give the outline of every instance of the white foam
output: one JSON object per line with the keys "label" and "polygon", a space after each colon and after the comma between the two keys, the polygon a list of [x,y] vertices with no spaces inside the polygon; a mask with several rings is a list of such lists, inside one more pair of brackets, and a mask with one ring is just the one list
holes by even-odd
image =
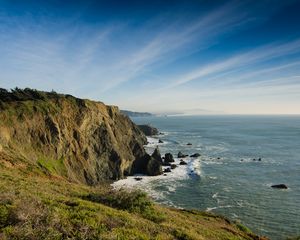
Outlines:
{"label": "white foam", "polygon": [[200,159],[198,158],[197,158],[190,160],[188,163],[188,168],[189,172],[198,176],[201,176],[202,174],[201,170],[201,166]]}
{"label": "white foam", "polygon": [[[193,174],[200,176],[201,172],[201,167],[199,159],[190,159],[188,158],[184,160],[189,164],[187,165],[179,165],[180,159],[174,157],[175,163],[178,166],[170,172],[165,175],[154,176],[150,176],[140,175],[130,176],[125,179],[118,180],[112,184],[113,188],[118,189],[122,188],[133,189],[140,189],[146,192],[153,198],[160,201],[168,201],[168,205],[174,206],[174,204],[167,200],[167,195],[175,192],[177,188],[181,185],[180,180],[187,179],[192,169],[194,169]],[[163,191],[154,189],[158,186],[164,186],[167,190]],[[143,179],[137,181],[135,178],[138,176]],[[163,167],[164,169],[169,167]]]}
{"label": "white foam", "polygon": [[218,192],[214,194],[213,194],[212,198],[215,199],[218,197],[219,193]]}
{"label": "white foam", "polygon": [[210,176],[207,178],[214,180],[218,179],[218,177],[214,176]]}
{"label": "white foam", "polygon": [[218,204],[222,201],[219,199],[219,193],[218,192],[214,194],[213,194],[212,198],[215,199]]}
{"label": "white foam", "polygon": [[[134,176],[130,176],[124,179],[117,181],[112,184],[113,188],[120,189],[120,188],[135,189],[140,189],[148,193],[152,197],[162,202],[168,202],[168,205],[175,205],[167,199],[166,195],[170,194],[175,192],[177,188],[181,185],[180,180],[186,179],[190,177],[189,175],[194,176],[201,176],[201,166],[199,158],[185,158],[184,161],[187,162],[187,165],[179,165],[181,159],[177,158],[174,158],[177,167],[170,172],[166,173],[166,175],[152,176],[138,175]],[[148,144],[144,146],[146,150],[151,155],[153,151],[157,146],[168,144],[168,142],[163,140],[163,143],[159,143],[159,136],[155,137],[147,137]],[[156,187],[164,187],[168,190],[165,191],[161,190],[155,190]],[[136,180],[136,176],[143,178],[140,180]],[[166,166],[163,166],[163,170],[170,167]],[[163,134],[167,135],[168,133]]]}
{"label": "white foam", "polygon": [[234,206],[230,205],[226,205],[224,206],[219,206],[208,208],[210,207],[206,208],[205,212],[206,211],[209,212],[216,209],[225,208],[230,208]]}
{"label": "white foam", "polygon": [[155,146],[159,145],[159,139],[158,138],[148,137],[147,138],[147,143],[148,141],[147,145],[144,146],[149,147],[157,147]]}

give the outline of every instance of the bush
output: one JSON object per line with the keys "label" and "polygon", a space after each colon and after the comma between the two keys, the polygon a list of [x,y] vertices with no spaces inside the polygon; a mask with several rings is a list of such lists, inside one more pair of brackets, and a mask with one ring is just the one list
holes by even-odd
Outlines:
{"label": "bush", "polygon": [[132,191],[118,190],[120,191],[111,191],[106,194],[91,193],[87,195],[82,197],[83,199],[99,203],[115,208],[127,211],[132,213],[136,213],[141,214],[145,218],[154,222],[161,222],[164,220],[164,216],[156,211],[155,211],[153,203],[149,198],[146,193],[138,190]]}
{"label": "bush", "polygon": [[51,92],[37,91],[39,90],[27,88],[23,89],[22,89],[15,87],[17,88],[12,89],[9,91],[5,89],[1,88],[0,89],[0,101],[7,102],[19,101],[38,100],[46,100],[51,98],[55,98],[56,99],[64,95],[61,95],[52,90]]}
{"label": "bush", "polygon": [[184,232],[180,230],[174,230],[173,234],[176,239],[179,240],[191,240],[194,239],[189,236],[189,235]]}

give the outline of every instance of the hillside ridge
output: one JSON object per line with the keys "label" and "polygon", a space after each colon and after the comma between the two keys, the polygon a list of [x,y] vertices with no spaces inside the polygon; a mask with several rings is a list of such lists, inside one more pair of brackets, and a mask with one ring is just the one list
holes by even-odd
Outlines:
{"label": "hillside ridge", "polygon": [[120,113],[118,106],[108,106],[103,103],[74,97],[70,95],[58,94],[54,92],[44,92],[31,89],[16,89],[9,91],[0,89],[0,149],[3,156],[19,159],[23,159],[37,165],[44,170],[67,178],[73,181],[85,183],[91,185],[98,184],[105,180],[116,180],[131,174],[142,172],[137,166],[147,164],[147,155],[143,147],[147,141],[144,135],[128,117]]}

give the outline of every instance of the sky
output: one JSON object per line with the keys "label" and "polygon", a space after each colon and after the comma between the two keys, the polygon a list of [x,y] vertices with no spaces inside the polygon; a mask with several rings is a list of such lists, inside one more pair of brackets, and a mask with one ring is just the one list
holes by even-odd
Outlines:
{"label": "sky", "polygon": [[118,106],[122,109],[163,114],[300,114],[300,0],[211,1],[207,0],[189,1],[90,1],[64,1],[0,0],[0,87],[9,89],[17,87],[23,88],[28,87],[48,91],[53,90]]}

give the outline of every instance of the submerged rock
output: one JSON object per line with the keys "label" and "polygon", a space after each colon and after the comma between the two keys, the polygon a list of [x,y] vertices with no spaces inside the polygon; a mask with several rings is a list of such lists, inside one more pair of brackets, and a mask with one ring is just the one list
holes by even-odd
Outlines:
{"label": "submerged rock", "polygon": [[180,158],[184,158],[188,156],[188,155],[183,154],[180,150],[177,155],[179,159]]}
{"label": "submerged rock", "polygon": [[185,161],[181,160],[179,164],[182,165],[187,165],[187,163]]}
{"label": "submerged rock", "polygon": [[164,143],[160,138],[158,142],[160,143]]}
{"label": "submerged rock", "polygon": [[189,157],[196,158],[202,156],[198,153],[196,153],[192,155]]}
{"label": "submerged rock", "polygon": [[171,164],[170,168],[171,166],[171,169],[174,169],[178,166],[175,164]]}
{"label": "submerged rock", "polygon": [[270,186],[273,188],[284,189],[288,189],[287,185],[283,184],[278,184]]}

